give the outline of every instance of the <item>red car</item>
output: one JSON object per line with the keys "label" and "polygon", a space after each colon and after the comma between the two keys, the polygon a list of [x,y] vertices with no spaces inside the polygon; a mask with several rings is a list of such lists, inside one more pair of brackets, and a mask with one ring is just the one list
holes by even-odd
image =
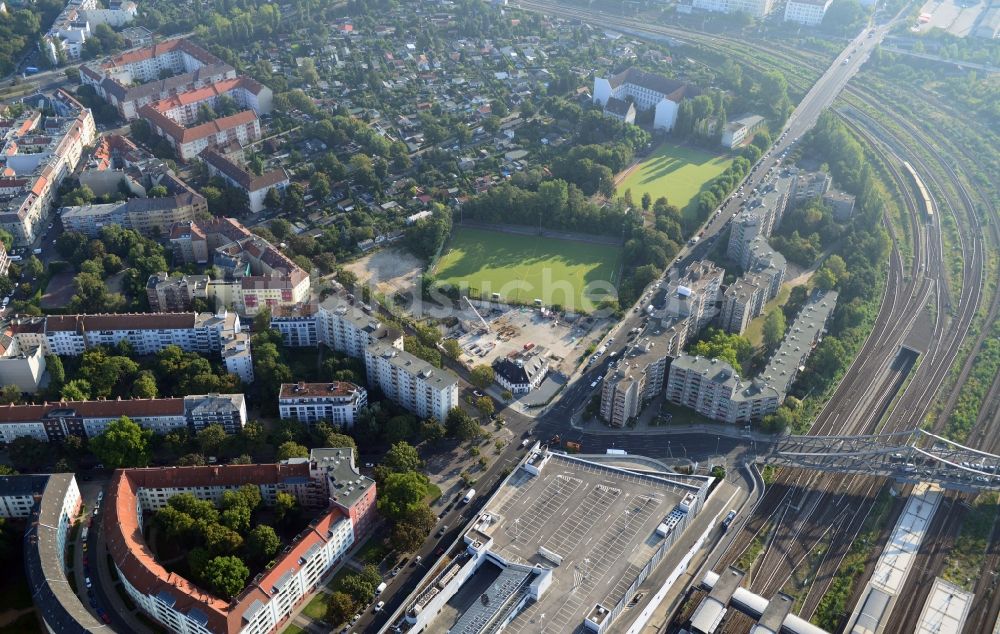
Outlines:
{"label": "red car", "polygon": [[100,612],[100,617],[104,623],[109,624],[111,624],[112,621],[110,615],[106,612]]}

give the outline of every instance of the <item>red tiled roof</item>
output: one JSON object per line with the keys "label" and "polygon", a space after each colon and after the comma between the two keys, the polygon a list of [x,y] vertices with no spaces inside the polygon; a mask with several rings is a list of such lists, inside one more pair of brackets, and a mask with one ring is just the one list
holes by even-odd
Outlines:
{"label": "red tiled roof", "polygon": [[151,46],[130,50],[110,59],[101,66],[106,69],[132,64],[164,55],[178,49],[182,50],[205,64],[222,62],[217,57],[187,39],[179,38],[156,43]]}
{"label": "red tiled roof", "polygon": [[169,136],[179,143],[186,143],[216,134],[223,131],[250,123],[257,119],[256,113],[251,110],[245,110],[229,116],[216,119],[210,122],[194,126],[189,128],[185,128],[148,104],[141,107],[139,111],[140,116],[151,121],[155,125],[163,130],[164,134]]}
{"label": "red tiled roof", "polygon": [[346,515],[335,507],[305,530],[267,573],[253,582],[231,602],[224,601],[176,574],[169,572],[156,561],[154,554],[145,543],[137,516],[138,492],[144,488],[178,488],[182,487],[279,483],[287,478],[309,477],[309,464],[304,462],[299,464],[236,465],[209,467],[183,467],[119,470],[112,476],[105,504],[104,525],[108,551],[117,566],[136,589],[145,594],[154,596],[165,591],[175,600],[174,609],[186,614],[193,609],[200,610],[207,618],[206,629],[217,634],[235,634],[243,628],[242,615],[256,600],[265,603],[271,600],[269,590],[280,577],[298,567],[299,558],[315,544],[325,542],[330,528]]}
{"label": "red tiled roof", "polygon": [[243,76],[235,78],[221,80],[204,87],[179,93],[150,104],[155,109],[162,112],[182,106],[196,103],[220,96],[237,89],[243,89],[256,95],[263,89],[262,85],[248,77]]}

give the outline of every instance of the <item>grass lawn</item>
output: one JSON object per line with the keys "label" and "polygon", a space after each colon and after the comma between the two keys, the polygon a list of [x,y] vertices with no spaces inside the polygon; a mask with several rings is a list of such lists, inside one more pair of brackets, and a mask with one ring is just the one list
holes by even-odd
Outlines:
{"label": "grass lawn", "polygon": [[429,504],[431,504],[440,498],[442,494],[441,488],[433,483],[428,483],[428,493],[425,497],[425,501]]}
{"label": "grass lawn", "polygon": [[681,209],[686,219],[694,220],[696,212],[694,201],[705,185],[723,172],[730,165],[732,158],[727,154],[716,154],[703,150],[675,145],[666,141],[617,185],[616,190],[620,195],[630,188],[633,201],[638,203],[647,191],[654,201],[664,195],[669,202]]}
{"label": "grass lawn", "polygon": [[765,305],[763,313],[751,321],[743,334],[750,342],[755,347],[763,345],[763,325],[768,314],[776,307],[783,307],[788,300],[791,292],[792,286],[784,283],[780,288],[777,296]]}
{"label": "grass lawn", "polygon": [[297,625],[293,623],[291,623],[283,630],[283,634],[300,634],[306,631]]}
{"label": "grass lawn", "polygon": [[314,596],[302,610],[303,614],[314,620],[323,620],[327,612],[328,595],[323,592],[319,592]]}
{"label": "grass lawn", "polygon": [[342,581],[348,576],[354,572],[346,566],[343,566],[326,585],[328,589],[334,592],[342,590]]}
{"label": "grass lawn", "polygon": [[621,249],[615,246],[596,244],[526,235],[517,235],[479,229],[455,228],[446,252],[438,262],[433,273],[436,284],[460,287],[464,284],[480,293],[480,297],[489,298],[494,291],[507,301],[529,305],[538,297],[547,305],[561,304],[566,310],[592,311],[605,296],[606,290],[617,281]]}

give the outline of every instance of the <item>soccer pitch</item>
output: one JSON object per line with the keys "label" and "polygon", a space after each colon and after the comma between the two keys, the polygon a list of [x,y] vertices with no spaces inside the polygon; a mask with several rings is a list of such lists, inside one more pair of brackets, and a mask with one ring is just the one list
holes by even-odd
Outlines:
{"label": "soccer pitch", "polygon": [[639,203],[644,193],[648,192],[654,201],[664,195],[670,203],[682,210],[685,218],[694,219],[696,211],[694,201],[704,186],[724,171],[730,165],[732,158],[725,154],[715,154],[702,150],[678,146],[668,142],[660,145],[655,152],[629,173],[616,187],[616,191],[621,194],[630,189],[633,202]]}
{"label": "soccer pitch", "polygon": [[531,305],[536,297],[549,306],[559,304],[567,310],[593,311],[597,304],[606,297],[611,285],[617,285],[621,247],[529,235],[519,235],[457,226],[453,231],[447,248],[432,272],[435,285],[467,288],[469,295],[489,299],[492,293],[497,293],[508,302]]}

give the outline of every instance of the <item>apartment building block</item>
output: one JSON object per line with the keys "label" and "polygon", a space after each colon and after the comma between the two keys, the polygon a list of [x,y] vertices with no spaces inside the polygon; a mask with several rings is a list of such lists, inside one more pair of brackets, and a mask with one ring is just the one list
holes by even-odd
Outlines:
{"label": "apartment building block", "polygon": [[786,4],[784,15],[784,21],[789,22],[793,22],[807,26],[815,26],[820,24],[823,20],[828,9],[832,3],[832,0],[789,0]]}
{"label": "apartment building block", "polygon": [[423,418],[431,418],[444,422],[449,411],[458,405],[458,377],[449,371],[437,368],[409,353],[382,342],[370,344],[364,351],[367,379],[370,387],[377,386],[387,398]]}
{"label": "apartment building block", "polygon": [[159,198],[133,198],[121,202],[62,207],[59,211],[65,230],[81,232],[90,237],[98,237],[104,227],[114,225],[133,230],[145,236],[150,236],[164,233],[175,224],[190,222],[196,218],[199,212],[207,208],[206,200],[199,195],[186,193]]}
{"label": "apartment building block", "polygon": [[677,319],[691,318],[693,332],[698,332],[714,318],[725,272],[711,261],[703,260],[690,265],[676,284],[671,285],[666,295],[666,301],[663,311],[663,317]]}
{"label": "apartment building block", "polygon": [[321,383],[287,383],[280,386],[278,401],[280,417],[284,420],[296,420],[310,426],[319,422],[326,422],[338,427],[352,428],[363,407],[367,407],[367,392],[364,388],[349,382],[334,381]]}
{"label": "apartment building block", "polygon": [[761,18],[770,14],[774,7],[774,0],[693,0],[692,8],[712,12],[717,12],[729,14],[740,13],[744,13],[756,18]]}
{"label": "apartment building block", "polygon": [[281,333],[284,345],[292,347],[315,347],[320,345],[317,322],[318,304],[310,302],[291,306],[279,306],[272,310],[271,317],[271,328],[277,330]]}
{"label": "apartment building block", "polygon": [[101,24],[106,24],[112,27],[120,27],[132,21],[137,13],[137,4],[129,0],[111,0],[106,7],[102,7],[96,0],[70,0],[56,18],[43,37],[40,46],[50,62],[57,65],[64,60],[71,61],[79,60],[86,42],[92,34],[92,29]]}
{"label": "apartment building block", "polygon": [[86,439],[101,434],[111,422],[126,416],[143,428],[161,434],[180,429],[188,429],[194,433],[214,424],[221,425],[229,434],[242,430],[247,421],[246,403],[243,394],[187,395],[182,398],[132,399],[48,402],[41,404],[0,406],[0,441],[7,443],[24,436],[47,442],[60,442],[73,435]]}
{"label": "apartment building block", "polygon": [[290,183],[289,173],[281,166],[259,175],[254,174],[224,154],[212,148],[208,148],[201,153],[200,158],[207,165],[210,174],[221,178],[232,186],[243,191],[247,196],[250,211],[257,214],[265,209],[264,202],[267,194],[272,188],[282,192]]}
{"label": "apartment building block", "polygon": [[753,138],[753,135],[767,123],[763,116],[756,115],[745,115],[728,122],[723,131],[720,140],[722,146],[728,149],[734,149],[738,147]]}
{"label": "apartment building block", "polygon": [[355,302],[347,295],[339,293],[330,296],[319,304],[316,314],[316,325],[318,340],[332,349],[357,359],[366,359],[366,349],[377,343],[381,343],[401,351],[403,347],[403,337],[402,332],[394,328],[384,326],[376,317]]}
{"label": "apartment building block", "polygon": [[208,286],[210,279],[208,275],[194,275],[170,276],[165,271],[150,276],[146,288],[148,302],[152,312],[183,312],[192,310],[192,304],[195,299],[201,299],[208,301]]}
{"label": "apartment building block", "polygon": [[725,361],[687,355],[678,356],[670,365],[665,397],[673,403],[690,408],[712,419],[735,424],[744,424],[759,420],[775,411],[783,401],[812,350],[825,331],[825,325],[836,304],[837,293],[816,291],[800,312],[778,349],[772,356],[764,370],[755,379],[745,380]]}
{"label": "apartment building block", "polygon": [[[171,631],[210,634],[268,634],[286,627],[296,606],[316,590],[325,574],[342,561],[349,549],[365,535],[374,521],[376,489],[374,481],[360,474],[354,463],[353,448],[313,449],[309,458],[294,459],[276,464],[117,470],[110,483],[103,518],[109,556],[126,593],[143,612]],[[321,509],[321,514],[288,545],[268,568],[251,580],[243,591],[230,601],[218,598],[176,574],[171,574],[156,560],[142,537],[144,524],[175,495],[185,493],[218,504],[224,492],[249,484],[257,486],[265,503],[273,503],[278,492],[291,493],[304,508]]]}
{"label": "apartment building block", "polygon": [[723,292],[718,322],[720,327],[728,332],[740,334],[747,328],[751,320],[763,313],[766,303],[778,295],[787,267],[786,259],[778,252],[772,249],[764,237],[758,236],[750,244],[746,251],[745,259],[747,272]]}
{"label": "apartment building block", "polygon": [[793,177],[792,184],[790,191],[790,199],[796,204],[800,204],[804,202],[824,196],[830,188],[832,184],[832,179],[828,173],[820,171],[808,172],[810,171],[797,171]]}
{"label": "apartment building block", "polygon": [[0,334],[0,384],[17,386],[22,393],[34,393],[38,391],[46,371],[47,366],[44,354],[40,346],[36,345],[23,345],[7,334]]}
{"label": "apartment building block", "polygon": [[21,551],[24,561],[24,572],[37,618],[43,631],[76,634],[105,631],[109,628],[94,616],[77,595],[67,577],[67,546],[72,525],[82,510],[82,498],[78,484],[73,473],[6,476],[0,478],[0,516],[24,521],[26,526],[21,544]]}
{"label": "apartment building block", "polygon": [[61,88],[46,103],[57,114],[44,117],[41,111],[30,111],[15,120],[0,120],[0,223],[0,227],[11,233],[15,244],[21,246],[33,243],[42,232],[49,220],[51,205],[60,184],[78,165],[85,147],[93,143],[96,136],[96,129],[91,111]]}
{"label": "apartment building block", "polygon": [[613,369],[605,376],[602,388],[600,414],[602,419],[609,423],[613,427],[623,427],[638,416],[643,401],[642,396],[645,390],[645,374],[637,368],[627,364],[622,367]]}
{"label": "apartment building block", "polygon": [[[138,115],[148,123],[156,134],[164,138],[175,150],[181,160],[191,160],[208,147],[222,147],[235,142],[242,147],[261,137],[261,130],[258,115],[271,112],[271,90],[246,76],[212,83],[206,86],[170,96],[138,107]],[[224,96],[241,108],[236,112],[205,121],[202,117],[203,107],[218,108]]]}
{"label": "apartment building block", "polygon": [[[238,376],[245,384],[253,381],[251,352],[247,335],[241,331],[239,316],[233,313],[222,311],[218,313],[162,313],[67,315],[17,318],[11,323],[11,336],[23,348],[40,347],[43,354],[54,354],[60,356],[78,356],[88,349],[100,345],[113,346],[126,341],[137,355],[153,354],[170,345],[176,345],[185,351],[222,355],[228,371]],[[222,354],[228,349],[228,356]]]}
{"label": "apartment building block", "polygon": [[221,279],[207,281],[206,293],[210,303],[252,316],[262,309],[295,306],[309,300],[310,278],[308,273],[296,264],[276,247],[253,233],[233,218],[216,218],[211,220],[175,225],[170,231],[170,242],[178,259],[186,263],[206,264],[210,262],[224,274]]}
{"label": "apartment building block", "polygon": [[142,106],[165,99],[173,95],[203,88],[225,80],[235,79],[237,75],[235,69],[201,47],[184,38],[177,38],[133,49],[99,62],[85,64],[80,67],[82,83],[93,87],[105,101],[117,108],[122,117],[130,121],[136,119]]}

